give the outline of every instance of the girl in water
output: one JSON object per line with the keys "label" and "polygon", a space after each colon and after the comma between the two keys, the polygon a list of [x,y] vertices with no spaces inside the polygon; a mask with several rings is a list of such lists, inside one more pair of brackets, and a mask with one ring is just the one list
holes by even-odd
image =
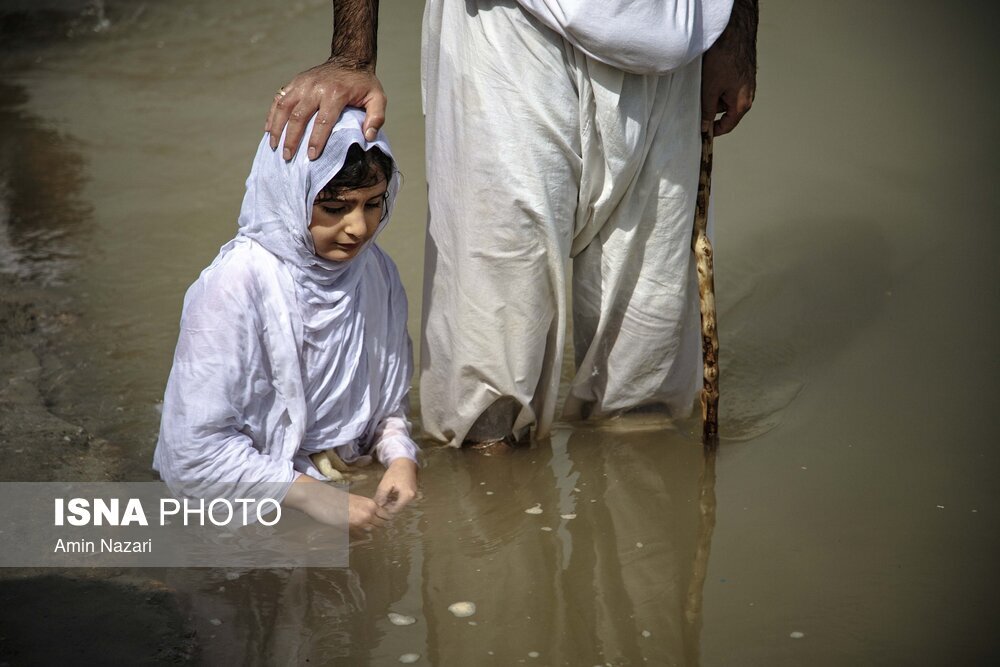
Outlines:
{"label": "girl in water", "polygon": [[389,221],[400,180],[383,133],[369,143],[362,133],[363,112],[347,108],[338,121],[321,156],[313,162],[301,150],[288,162],[268,146],[268,136],[260,143],[247,184],[236,237],[225,246],[185,295],[179,338],[165,394],[154,467],[177,495],[207,497],[213,485],[239,483],[243,493],[269,489],[264,495],[274,497],[324,523],[343,522],[342,491],[323,483],[348,467],[378,460],[386,469],[373,500],[350,494],[347,509],[351,528],[368,530],[380,525],[414,498],[417,490],[417,446],[411,438],[406,414],[412,367],[411,345],[406,329],[406,297],[394,262],[373,242]]}

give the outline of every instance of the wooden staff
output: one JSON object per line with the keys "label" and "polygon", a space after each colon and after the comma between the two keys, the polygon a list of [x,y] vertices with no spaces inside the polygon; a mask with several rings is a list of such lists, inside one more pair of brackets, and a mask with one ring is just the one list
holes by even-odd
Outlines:
{"label": "wooden staff", "polygon": [[702,147],[700,171],[692,244],[697,266],[703,359],[703,388],[701,394],[703,433],[703,442],[706,447],[715,447],[718,443],[718,432],[719,368],[718,361],[719,347],[717,327],[714,282],[713,251],[707,235],[707,219],[711,182],[713,136],[711,123],[707,127],[702,133]]}

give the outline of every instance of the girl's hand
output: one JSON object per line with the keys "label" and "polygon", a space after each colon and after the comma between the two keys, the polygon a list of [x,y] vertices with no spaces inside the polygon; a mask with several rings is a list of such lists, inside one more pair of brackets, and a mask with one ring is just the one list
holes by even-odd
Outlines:
{"label": "girl's hand", "polygon": [[[383,525],[390,517],[389,512],[371,499],[353,494],[318,481],[306,475],[299,475],[291,486],[282,504],[301,511],[320,523],[340,528],[347,526],[352,534],[358,535],[372,530]],[[348,502],[343,502],[346,493]]]}
{"label": "girl's hand", "polygon": [[406,458],[397,458],[391,462],[381,480],[374,497],[374,502],[392,514],[396,514],[415,498],[417,493],[417,475],[418,465],[413,461]]}
{"label": "girl's hand", "polygon": [[349,494],[349,503],[348,512],[350,532],[356,535],[360,533],[369,532],[383,525],[390,517],[387,511],[373,500],[366,497],[353,494]]}

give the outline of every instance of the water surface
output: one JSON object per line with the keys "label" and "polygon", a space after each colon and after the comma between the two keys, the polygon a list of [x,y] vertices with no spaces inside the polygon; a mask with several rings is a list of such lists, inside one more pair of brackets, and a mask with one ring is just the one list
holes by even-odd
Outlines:
{"label": "water surface", "polygon": [[[165,572],[193,611],[207,662],[391,664],[402,654],[419,653],[419,664],[690,665],[987,664],[1000,653],[994,637],[998,458],[991,410],[998,396],[997,127],[991,122],[998,66],[993,5],[973,2],[945,10],[934,2],[807,2],[766,2],[761,30],[758,103],[735,134],[717,141],[715,181],[717,273],[723,365],[721,450],[706,460],[689,421],[672,427],[650,415],[595,426],[560,425],[551,441],[502,459],[432,448],[422,473],[423,497],[385,533],[355,547],[350,570]],[[4,53],[0,145],[0,270],[56,286],[72,297],[72,315],[57,348],[47,387],[55,410],[121,448],[113,475],[146,479],[184,291],[234,231],[243,188],[270,96],[291,74],[323,59],[329,40],[329,6],[324,1],[204,3],[110,2],[103,18],[82,13],[67,30],[45,31]],[[382,2],[378,69],[390,99],[388,127],[406,182],[384,245],[398,262],[410,297],[411,335],[419,331],[425,193],[419,84],[419,2]],[[475,615],[456,619],[447,607],[458,600],[476,603]],[[415,617],[413,625],[393,626],[389,611]],[[374,490],[374,471],[358,490]]]}

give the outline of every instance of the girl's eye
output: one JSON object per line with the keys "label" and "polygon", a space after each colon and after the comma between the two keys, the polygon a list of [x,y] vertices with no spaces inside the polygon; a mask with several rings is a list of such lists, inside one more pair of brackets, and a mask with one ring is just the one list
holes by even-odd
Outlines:
{"label": "girl's eye", "polygon": [[327,205],[323,205],[322,208],[327,214],[336,215],[342,214],[344,211],[344,206]]}
{"label": "girl's eye", "polygon": [[369,209],[381,209],[382,205],[382,203],[381,198],[380,200],[373,202],[369,202],[366,204],[366,208]]}

